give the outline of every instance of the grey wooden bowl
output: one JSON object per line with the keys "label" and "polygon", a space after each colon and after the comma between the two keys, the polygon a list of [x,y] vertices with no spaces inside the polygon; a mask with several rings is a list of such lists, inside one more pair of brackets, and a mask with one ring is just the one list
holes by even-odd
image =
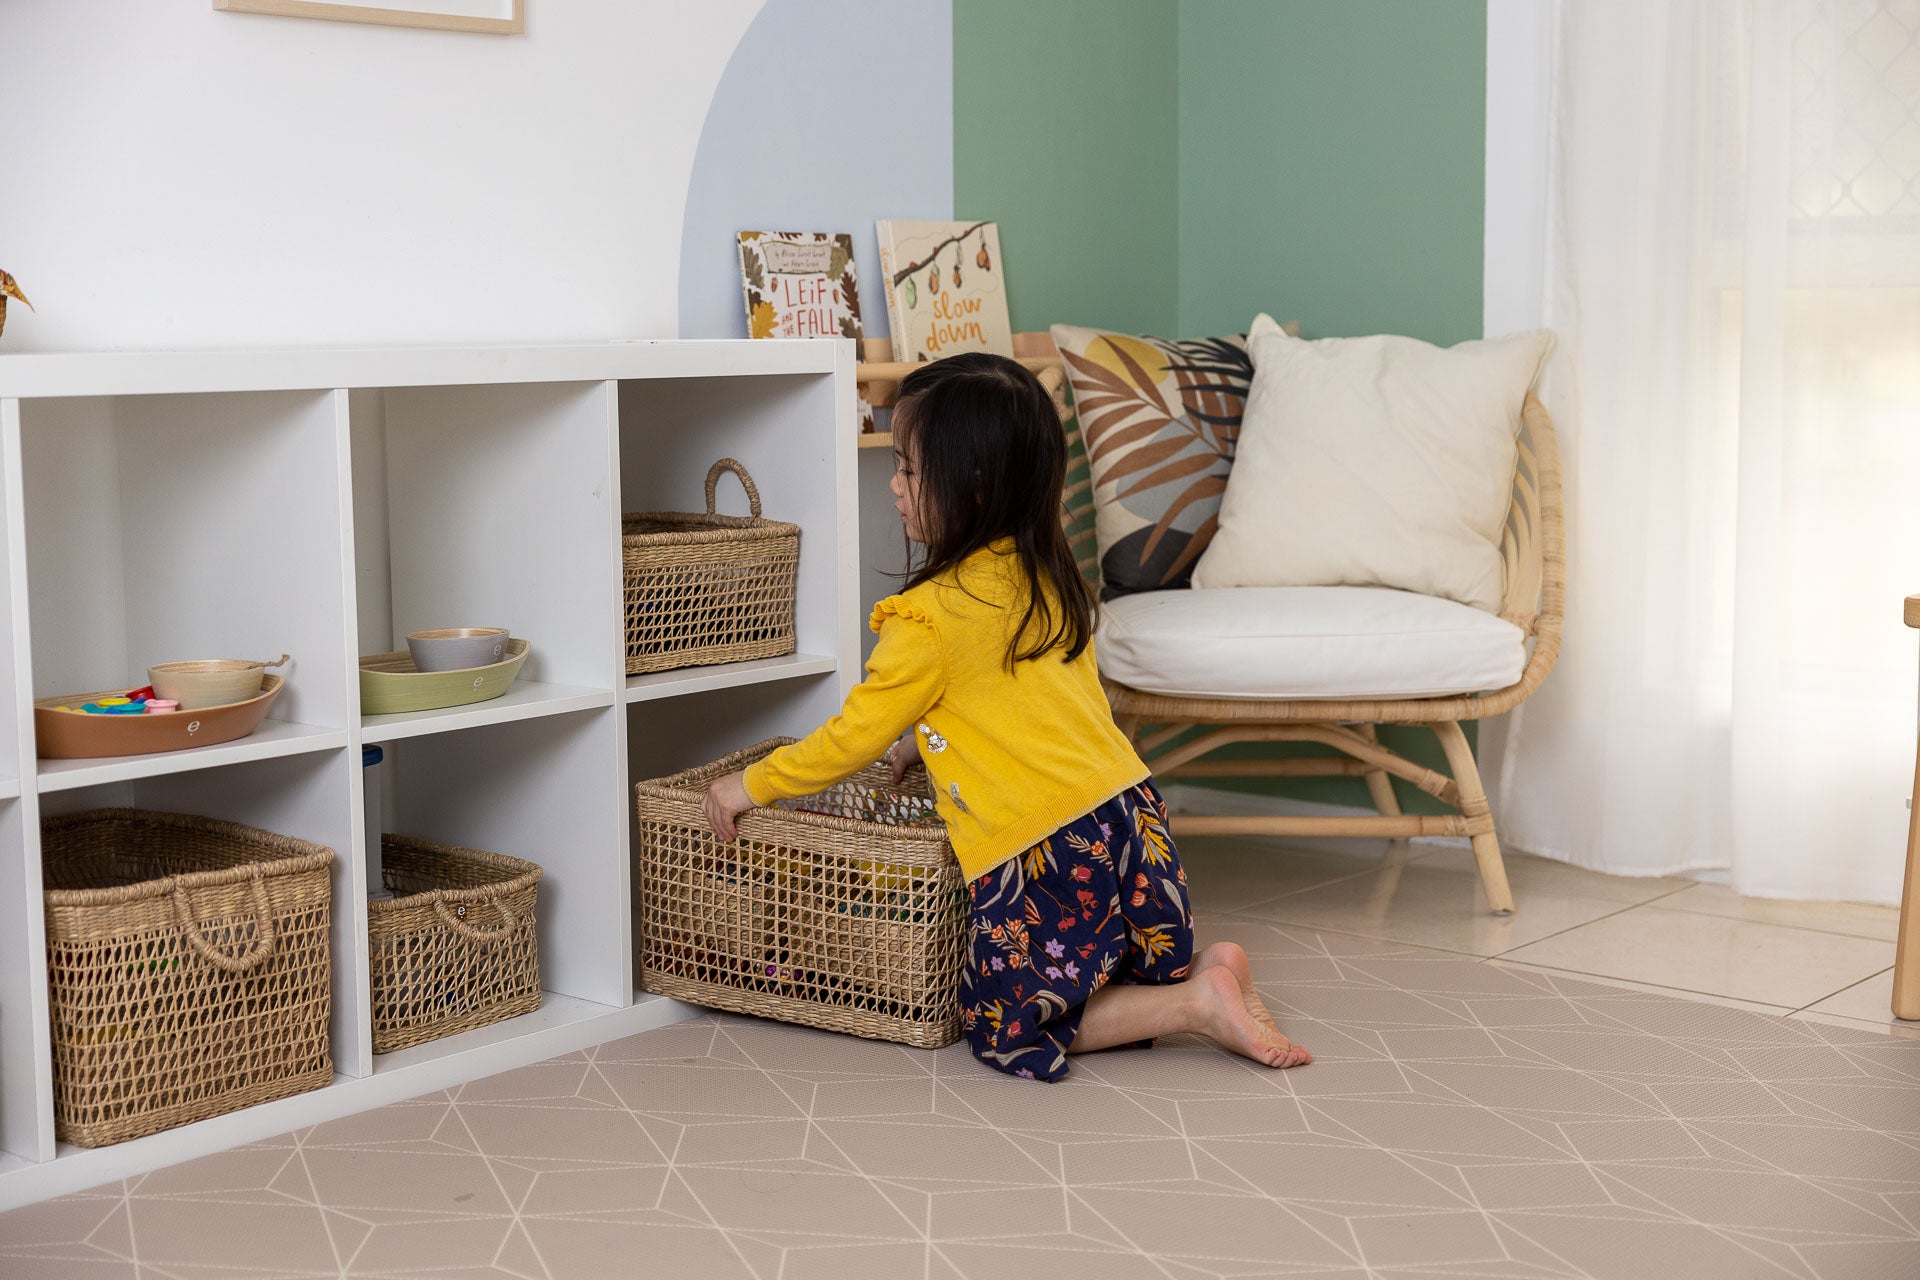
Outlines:
{"label": "grey wooden bowl", "polygon": [[423,672],[462,670],[494,665],[508,658],[509,631],[504,628],[449,628],[408,633],[407,644],[417,670]]}

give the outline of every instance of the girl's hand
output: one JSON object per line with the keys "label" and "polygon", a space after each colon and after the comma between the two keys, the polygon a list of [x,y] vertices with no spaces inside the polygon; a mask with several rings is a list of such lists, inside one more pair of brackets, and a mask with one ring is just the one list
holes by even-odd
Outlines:
{"label": "girl's hand", "polygon": [[719,778],[708,787],[703,803],[703,810],[712,832],[724,843],[733,843],[737,834],[735,819],[742,813],[755,807],[745,788],[742,773],[736,772]]}
{"label": "girl's hand", "polygon": [[920,753],[918,739],[911,726],[889,749],[885,757],[891,771],[891,780],[896,785],[901,783],[908,769],[917,765],[924,767],[924,761]]}

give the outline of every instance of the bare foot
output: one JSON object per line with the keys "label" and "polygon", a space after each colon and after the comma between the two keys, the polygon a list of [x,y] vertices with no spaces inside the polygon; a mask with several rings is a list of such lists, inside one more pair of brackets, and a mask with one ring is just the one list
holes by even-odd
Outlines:
{"label": "bare foot", "polygon": [[1200,952],[1191,966],[1189,976],[1195,975],[1207,969],[1215,967],[1225,967],[1229,969],[1243,988],[1251,989],[1254,985],[1248,955],[1238,943],[1221,942],[1209,945]]}
{"label": "bare foot", "polygon": [[[1247,1011],[1264,1030],[1283,1043],[1290,1043],[1278,1027],[1277,1023],[1260,998],[1253,980],[1248,956],[1240,945],[1232,942],[1220,942],[1206,947],[1196,959],[1190,972],[1190,977],[1211,968],[1223,968],[1232,973],[1240,988]],[[1311,1053],[1301,1049],[1306,1056],[1301,1064],[1312,1061]]]}
{"label": "bare foot", "polygon": [[1305,1047],[1292,1044],[1276,1027],[1252,989],[1242,987],[1227,962],[1211,964],[1192,973],[1187,982],[1201,999],[1205,1014],[1203,1032],[1224,1048],[1270,1067],[1284,1068],[1307,1064],[1313,1059]]}

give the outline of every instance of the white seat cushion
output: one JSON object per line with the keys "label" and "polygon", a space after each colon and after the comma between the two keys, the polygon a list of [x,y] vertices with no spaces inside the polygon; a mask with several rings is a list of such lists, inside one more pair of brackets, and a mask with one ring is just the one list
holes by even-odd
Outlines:
{"label": "white seat cushion", "polygon": [[1503,688],[1518,680],[1526,661],[1525,636],[1518,626],[1481,610],[1448,600],[1378,587],[1268,587],[1152,591],[1124,596],[1103,604],[1097,634],[1097,660],[1103,676],[1144,692],[1183,697],[1261,699],[1413,698],[1468,694]]}

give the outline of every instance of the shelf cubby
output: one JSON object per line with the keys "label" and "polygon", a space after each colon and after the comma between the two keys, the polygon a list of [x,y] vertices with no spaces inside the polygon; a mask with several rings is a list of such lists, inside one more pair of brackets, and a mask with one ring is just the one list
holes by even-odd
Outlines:
{"label": "shelf cubby", "polygon": [[[363,899],[362,880],[348,855],[357,815],[353,797],[354,780],[343,744],[332,750],[241,762],[221,767],[116,780],[40,795],[39,814],[43,817],[101,808],[125,807],[206,817],[239,823],[335,849],[331,874],[334,894],[332,916],[333,990],[331,1045],[336,1075],[365,1075],[368,1038],[355,1015],[354,1002],[341,996],[365,985],[364,911],[356,915],[352,904]],[[38,982],[45,984],[44,954],[35,958]]]}
{"label": "shelf cubby", "polygon": [[[615,407],[606,381],[506,385],[405,387],[356,391],[351,394],[358,631],[362,654],[404,650],[409,631],[458,626],[503,626],[533,647],[520,676],[522,683],[613,692],[607,637],[618,624],[619,601],[608,555],[618,527],[609,435]],[[538,696],[516,705],[535,706]]]}
{"label": "shelf cubby", "polygon": [[631,1000],[624,913],[618,909],[628,882],[626,866],[603,851],[623,844],[624,826],[615,711],[609,706],[562,715],[498,724],[400,741],[387,748],[381,785],[385,831],[526,859],[544,869],[538,893],[538,936],[542,986],[546,990],[618,1008]]}
{"label": "shelf cubby", "polygon": [[[832,380],[798,377],[723,380],[677,378],[622,381],[618,390],[620,488],[623,511],[704,511],[704,481],[715,460],[729,456],[745,466],[760,493],[763,516],[801,526],[795,617],[796,653],[839,656],[850,643],[856,653],[857,563],[850,552],[857,540],[857,516],[853,502],[856,472],[850,438],[833,439],[807,427],[811,421],[853,422],[853,406],[840,404],[845,389]],[[725,514],[747,515],[749,506],[733,476],[722,474],[717,485],[717,509]],[[671,674],[698,680],[701,667]]]}
{"label": "shelf cubby", "polygon": [[144,685],[150,664],[198,658],[292,659],[286,690],[272,708],[272,720],[344,730],[349,712],[343,456],[339,431],[344,398],[334,390],[76,397],[27,401],[19,407],[33,697],[46,697]]}

